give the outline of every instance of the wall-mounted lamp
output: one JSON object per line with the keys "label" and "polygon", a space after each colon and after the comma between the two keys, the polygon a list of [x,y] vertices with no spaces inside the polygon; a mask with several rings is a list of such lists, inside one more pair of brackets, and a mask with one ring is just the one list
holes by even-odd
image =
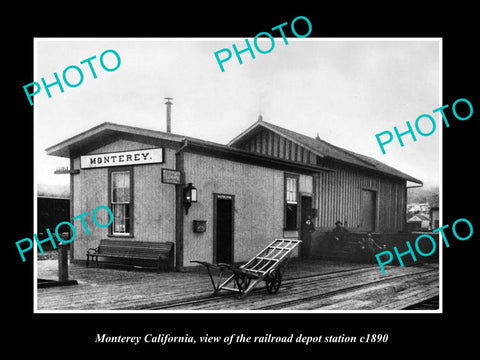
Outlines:
{"label": "wall-mounted lamp", "polygon": [[188,214],[188,210],[190,207],[192,203],[196,203],[197,201],[197,189],[191,184],[193,183],[188,183],[188,184],[184,189],[184,202],[185,206],[186,214]]}

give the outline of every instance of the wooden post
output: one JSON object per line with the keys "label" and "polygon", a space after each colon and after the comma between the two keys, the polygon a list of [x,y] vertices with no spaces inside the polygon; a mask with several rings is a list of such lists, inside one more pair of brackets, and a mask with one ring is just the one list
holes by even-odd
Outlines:
{"label": "wooden post", "polygon": [[183,190],[185,182],[184,163],[184,154],[180,149],[176,154],[176,170],[180,172],[180,184],[175,184],[175,248],[174,252],[175,258],[175,271],[183,271],[184,267],[183,268],[184,235],[183,231],[184,221],[184,216]]}
{"label": "wooden post", "polygon": [[[61,282],[68,281],[68,249],[69,245],[64,243],[60,242],[58,246],[58,273],[59,281]],[[62,233],[61,237],[63,238],[61,239],[68,239],[69,233]]]}

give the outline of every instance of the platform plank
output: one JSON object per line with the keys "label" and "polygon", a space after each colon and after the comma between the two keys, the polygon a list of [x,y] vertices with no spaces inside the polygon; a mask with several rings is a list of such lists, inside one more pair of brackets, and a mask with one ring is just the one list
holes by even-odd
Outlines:
{"label": "platform plank", "polygon": [[[279,292],[273,295],[268,294],[262,281],[253,292],[243,299],[228,294],[211,298],[212,288],[205,270],[184,273],[176,272],[157,272],[131,271],[97,268],[87,268],[74,264],[69,266],[70,278],[78,281],[78,285],[68,287],[37,289],[37,309],[45,311],[58,310],[137,310],[143,309],[208,311],[265,310],[386,310],[401,309],[420,302],[439,294],[438,285],[439,272],[438,265],[426,265],[407,267],[387,267],[387,274],[383,275],[378,266],[319,260],[298,260],[291,263],[285,273],[283,282]],[[55,278],[57,270],[55,260],[38,261],[38,278]]]}
{"label": "platform plank", "polygon": [[[306,310],[325,309],[348,310],[366,310],[381,309],[388,306],[391,302],[395,301],[395,306],[391,306],[392,309],[401,309],[413,303],[424,300],[433,293],[438,293],[438,273],[435,268],[426,267],[397,268],[383,276],[376,266],[363,269],[358,269],[338,274],[321,274],[305,278],[298,278],[285,281],[277,294],[271,295],[260,289],[243,299],[231,298],[218,298],[203,302],[187,304],[180,304],[168,309],[209,310],[223,309],[228,310],[239,310],[243,309],[256,310]],[[415,298],[401,300],[402,295],[417,291],[422,288],[423,293]]]}
{"label": "platform plank", "polygon": [[343,292],[339,294],[306,303],[302,303],[297,306],[290,308],[300,310],[310,310],[314,309],[333,310],[345,310],[349,309],[366,310],[387,310],[402,309],[413,303],[417,303],[427,299],[438,293],[438,276],[434,273],[422,274],[418,275],[414,274],[408,277],[403,277],[399,279],[393,279],[384,283],[377,283],[347,292]]}

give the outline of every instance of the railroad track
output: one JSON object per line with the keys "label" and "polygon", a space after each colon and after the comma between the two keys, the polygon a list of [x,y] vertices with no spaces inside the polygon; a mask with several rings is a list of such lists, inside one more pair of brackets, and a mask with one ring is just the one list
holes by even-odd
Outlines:
{"label": "railroad track", "polygon": [[[273,295],[267,295],[263,286],[254,289],[249,296],[250,300],[244,299],[234,299],[240,303],[248,301],[248,305],[257,300],[259,301],[259,306],[254,308],[256,310],[270,310],[291,309],[330,297],[335,296],[370,287],[415,275],[426,275],[430,273],[438,272],[438,268],[426,268],[412,274],[411,272],[397,274],[383,278],[373,276],[373,280],[361,281],[354,284],[324,292],[310,295],[306,295],[298,298],[280,298],[281,294]],[[364,275],[368,275],[372,273],[372,265],[352,270],[343,270],[320,274],[313,274],[288,278],[283,281],[281,289],[283,289],[282,294],[287,294],[296,291],[306,291],[302,288],[310,289],[318,285],[320,281],[335,281],[338,279],[342,279],[347,275],[352,276],[352,274],[360,278]],[[212,308],[224,310],[221,305],[224,305],[233,298],[237,297],[237,294],[231,293],[222,293],[221,295],[213,296],[206,295],[196,298],[182,301],[159,304],[152,304],[151,306],[143,307],[143,309],[156,310],[188,309],[214,307]],[[267,297],[273,301],[269,304],[261,304]],[[260,298],[259,297],[262,292],[266,294]]]}
{"label": "railroad track", "polygon": [[439,297],[438,295],[418,303],[404,308],[403,310],[435,310],[439,309]]}
{"label": "railroad track", "polygon": [[[314,301],[340,294],[347,293],[363,288],[368,288],[369,286],[376,285],[390,281],[393,279],[398,279],[408,277],[412,274],[404,274],[384,279],[376,280],[358,284],[331,291],[306,297],[299,299],[292,300],[270,305],[259,308],[259,310],[278,310],[284,308],[291,308],[304,303],[308,303]],[[432,268],[427,270],[416,274],[424,274],[429,273],[434,271]]]}

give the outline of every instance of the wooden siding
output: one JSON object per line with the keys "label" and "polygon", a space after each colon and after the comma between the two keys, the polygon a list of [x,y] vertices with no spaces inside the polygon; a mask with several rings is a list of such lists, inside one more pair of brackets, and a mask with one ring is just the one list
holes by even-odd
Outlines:
{"label": "wooden siding", "polygon": [[338,165],[331,165],[336,170],[331,173],[318,173],[315,178],[315,185],[317,194],[314,206],[318,209],[317,226],[321,228],[332,229],[336,220],[346,222],[350,231],[364,231],[360,227],[361,194],[363,189],[376,191],[376,232],[397,232],[405,229],[406,194],[406,185],[405,181],[384,177]]}
{"label": "wooden siding", "polygon": [[[135,150],[148,149],[154,147],[154,146],[133,141],[124,139],[120,139],[118,140],[100,147],[95,149],[87,154],[99,154],[112,152],[125,151],[131,151]],[[82,155],[87,155],[86,153]]]}
{"label": "wooden siding", "polygon": [[[149,164],[133,166],[133,183],[134,213],[133,236],[126,240],[151,241],[170,241],[175,242],[175,185],[161,183],[161,168],[175,168],[175,149],[164,148],[164,164]],[[94,224],[91,215],[92,211],[99,205],[108,205],[108,168],[84,169],[80,168],[80,157],[73,159],[73,169],[80,169],[80,174],[73,175],[73,216],[88,212],[84,218],[91,234],[86,234],[79,219],[74,222],[77,232],[74,242],[74,259],[84,260],[87,249],[97,247],[101,239],[107,237],[108,228],[100,228]],[[90,152],[91,154],[152,148],[152,145],[123,140],[119,140]],[[106,211],[98,211],[97,216],[99,223],[103,224],[107,223],[109,219]],[[109,238],[116,238],[114,235]]]}
{"label": "wooden siding", "polygon": [[[190,266],[190,260],[213,261],[213,233],[214,219],[213,209],[214,193],[235,195],[234,223],[234,262],[247,261],[262,249],[275,238],[283,236],[284,186],[284,175],[282,171],[251,165],[190,153],[185,153],[184,160],[185,182],[192,182],[198,191],[198,202],[193,204],[184,218],[184,266]],[[207,220],[206,233],[193,233],[192,228],[193,220]]]}
{"label": "wooden siding", "polygon": [[[315,225],[323,230],[332,229],[336,220],[346,221],[349,228],[354,231],[363,231],[360,225],[361,193],[362,189],[375,190],[377,199],[376,210],[376,223],[375,232],[394,232],[405,230],[406,192],[406,184],[405,180],[390,178],[377,173],[342,164],[333,160],[320,160],[320,164],[335,170],[329,173],[323,172],[316,174],[311,191],[300,189],[300,192],[315,193],[314,200],[314,207],[318,209],[318,215]],[[262,129],[241,144],[243,149],[289,160],[306,163],[317,164],[317,156],[305,148],[267,129]],[[309,189],[308,184],[300,177],[300,185]]]}
{"label": "wooden siding", "polygon": [[[73,185],[74,189],[73,198],[73,217],[88,212],[88,215],[84,217],[89,234],[84,231],[80,221],[76,219],[73,223],[76,229],[76,237],[74,241],[74,259],[86,259],[85,253],[88,249],[97,247],[101,239],[106,237],[109,229],[97,227],[93,222],[91,215],[92,211],[98,206],[103,205],[108,206],[108,175],[107,168],[99,168],[95,169],[81,170],[80,173],[73,176]],[[99,216],[97,219],[102,224],[108,222],[108,219]],[[79,168],[80,159],[74,159],[75,169]]]}
{"label": "wooden siding", "polygon": [[[163,184],[161,181],[161,171],[164,166],[154,165],[134,166],[134,198],[135,202],[134,219],[134,236],[136,240],[143,241],[175,242],[175,185],[171,184]],[[173,152],[169,151],[169,163],[172,164],[175,159]]]}
{"label": "wooden siding", "polygon": [[273,132],[266,129],[262,129],[240,146],[244,150],[260,153],[266,155],[309,164],[316,164],[316,156],[312,152],[285,138]]}

